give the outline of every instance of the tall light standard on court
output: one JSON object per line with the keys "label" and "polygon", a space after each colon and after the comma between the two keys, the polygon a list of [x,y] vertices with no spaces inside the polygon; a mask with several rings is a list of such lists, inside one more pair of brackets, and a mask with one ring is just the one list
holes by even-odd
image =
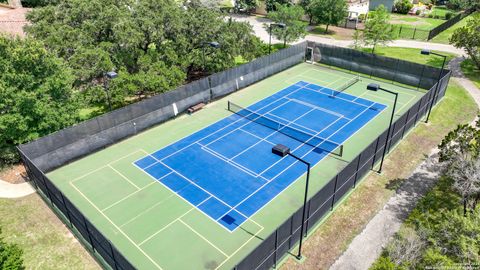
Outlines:
{"label": "tall light standard on court", "polygon": [[119,76],[118,75],[115,71],[111,71],[106,73],[106,78],[104,82],[104,89],[106,92],[107,100],[109,107],[110,112],[112,110],[112,106],[111,101],[109,90],[109,81]]}
{"label": "tall light standard on court", "polygon": [[271,45],[272,33],[272,29],[273,27],[277,27],[281,29],[285,29],[286,28],[286,24],[284,23],[271,23],[269,26],[269,50],[268,52],[270,55],[271,51]]}
{"label": "tall light standard on court", "polygon": [[205,70],[206,65],[205,54],[205,49],[207,46],[212,48],[217,49],[221,47],[221,45],[217,42],[214,41],[210,42],[204,42],[202,48],[202,59],[203,65],[202,69]]}
{"label": "tall light standard on court", "polygon": [[378,173],[381,173],[386,152],[389,141],[390,134],[394,116],[398,97],[398,93],[382,88],[381,88],[379,84],[371,83],[367,86],[367,90],[376,91],[381,90],[394,95],[395,96],[393,108],[390,120],[389,127],[387,133],[385,145],[383,151],[380,167]]}
{"label": "tall light standard on court", "polygon": [[422,55],[430,55],[430,54],[438,56],[443,57],[443,62],[441,70],[439,76],[437,80],[437,85],[434,91],[433,97],[431,100],[428,112],[427,117],[425,122],[428,123],[429,117],[431,113],[432,107],[433,109],[434,102],[436,99],[438,94],[438,90],[440,86],[440,81],[443,74],[444,69],[447,57],[448,56],[440,54],[433,52],[432,52],[428,49],[422,49],[421,52]]}
{"label": "tall light standard on court", "polygon": [[288,155],[303,163],[308,166],[307,167],[307,174],[306,178],[305,191],[303,207],[302,219],[301,228],[300,239],[298,253],[296,257],[300,260],[301,258],[301,252],[303,239],[305,218],[306,218],[306,207],[308,192],[309,181],[310,169],[311,166],[310,163],[302,159],[291,153],[290,148],[281,144],[276,144],[272,149],[272,153],[277,155],[281,157],[284,157]]}

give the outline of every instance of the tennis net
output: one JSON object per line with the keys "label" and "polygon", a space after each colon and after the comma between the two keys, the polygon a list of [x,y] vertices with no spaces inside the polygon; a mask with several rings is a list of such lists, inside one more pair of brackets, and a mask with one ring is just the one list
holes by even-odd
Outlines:
{"label": "tennis net", "polygon": [[339,88],[333,92],[332,96],[336,96],[347,89],[355,84],[360,81],[360,77],[361,76],[357,75],[356,76],[348,81]]}
{"label": "tennis net", "polygon": [[310,134],[293,127],[289,126],[292,123],[284,124],[257,113],[228,101],[228,110],[253,122],[257,123],[261,125],[277,131],[287,136],[303,143],[310,146],[314,147],[317,152],[319,151],[323,152],[325,151],[338,156],[343,156],[343,145],[337,143],[313,134]]}

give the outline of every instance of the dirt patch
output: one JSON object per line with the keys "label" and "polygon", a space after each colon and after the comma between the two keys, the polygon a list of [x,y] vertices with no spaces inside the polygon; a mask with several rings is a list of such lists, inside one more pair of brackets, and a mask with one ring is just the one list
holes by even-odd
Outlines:
{"label": "dirt patch", "polygon": [[0,179],[9,183],[16,184],[25,183],[28,179],[24,166],[20,164],[18,164],[6,169],[1,172],[0,173]]}
{"label": "dirt patch", "polygon": [[25,32],[23,31],[23,27],[27,24],[26,15],[30,10],[26,8],[18,8],[0,13],[0,33],[5,33],[11,35],[23,37],[25,36]]}

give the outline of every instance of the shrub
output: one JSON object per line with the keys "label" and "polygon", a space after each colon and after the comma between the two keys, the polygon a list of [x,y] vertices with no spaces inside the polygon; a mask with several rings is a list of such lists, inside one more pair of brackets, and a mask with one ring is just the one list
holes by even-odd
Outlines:
{"label": "shrub", "polygon": [[438,15],[436,15],[435,14],[434,19],[440,19],[440,16]]}
{"label": "shrub", "polygon": [[454,15],[455,14],[451,12],[447,12],[445,15],[445,19],[448,20],[450,20]]}
{"label": "shrub", "polygon": [[433,18],[433,14],[428,14],[428,18]]}
{"label": "shrub", "polygon": [[419,14],[420,16],[421,11],[420,10],[416,10],[415,14],[418,16]]}
{"label": "shrub", "polygon": [[366,14],[360,14],[358,17],[359,21],[362,22],[365,20],[366,16]]}
{"label": "shrub", "polygon": [[413,4],[408,0],[400,0],[395,3],[395,12],[402,14],[408,14],[409,11],[413,8]]}
{"label": "shrub", "polygon": [[374,263],[370,269],[373,270],[394,270],[396,269],[396,265],[394,262],[393,263],[389,257],[386,257],[382,256]]}

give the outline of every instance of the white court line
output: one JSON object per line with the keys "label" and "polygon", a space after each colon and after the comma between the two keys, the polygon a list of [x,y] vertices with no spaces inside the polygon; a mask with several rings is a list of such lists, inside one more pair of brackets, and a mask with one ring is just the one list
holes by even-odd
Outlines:
{"label": "white court line", "polygon": [[[265,204],[255,212],[250,216],[253,216],[260,211],[273,200],[288,189],[292,184],[296,182],[296,180],[295,180],[288,186],[271,199],[268,203]],[[275,180],[276,178],[288,169],[297,163],[299,161],[294,161],[291,165],[275,176],[271,181]],[[364,126],[356,131],[347,138],[346,137],[345,142],[365,127],[368,125],[366,123]],[[313,150],[314,149],[310,150],[302,156],[300,157],[302,158],[304,157],[313,151]],[[338,132],[344,127],[350,123],[351,122],[349,122],[335,132],[332,136],[336,133]],[[315,164],[312,168],[314,168],[319,164],[321,160],[327,156],[326,154],[320,161]],[[381,114],[382,113],[378,113],[375,117],[371,119],[368,123],[370,122]],[[361,114],[357,115],[357,117],[362,114],[367,110],[370,108],[366,108]],[[376,102],[375,104],[371,104],[373,105],[377,104]]]}
{"label": "white court line", "polygon": [[70,181],[70,182],[74,182],[91,174],[107,167],[121,160],[138,152],[140,152],[140,150],[136,150],[136,151],[130,153],[115,160],[110,162],[103,166],[99,167],[96,169],[89,172]]}
{"label": "white court line", "polygon": [[166,229],[176,222],[182,217],[186,215],[195,209],[196,208],[192,208],[190,209],[163,227],[162,228],[151,235],[138,244],[140,246],[147,242]]}
{"label": "white court line", "polygon": [[[181,151],[211,136],[245,119],[241,117],[240,118],[229,124],[221,128],[216,130],[215,132],[208,134],[192,143],[174,152],[169,155],[162,158],[162,160],[163,160],[171,156],[176,154]],[[271,102],[260,108],[256,111],[259,111],[273,104],[279,100],[280,99],[276,99]],[[190,134],[168,145],[161,148],[162,149],[170,146],[192,135]],[[225,117],[210,125],[210,126],[215,124],[227,118],[228,117]],[[285,88],[277,92],[277,93],[285,90],[292,86],[289,86]],[[301,87],[292,92],[296,92],[303,88]],[[134,162],[134,163],[139,160],[140,160],[146,157],[142,157],[135,161]],[[276,94],[276,93],[265,98],[263,99],[269,98]],[[197,132],[202,130],[206,128],[204,126],[203,128],[197,131]],[[234,131],[239,128],[237,128],[232,131],[228,133],[226,134],[228,134]],[[249,122],[241,126],[244,126],[250,123],[251,122]],[[147,152],[147,154],[153,157],[150,153]],[[277,108],[278,106],[274,108],[270,110],[270,111]],[[261,100],[257,102],[257,103],[262,101]]]}
{"label": "white court line", "polygon": [[310,110],[301,115],[293,120],[288,122],[283,128],[279,128],[279,130],[274,132],[271,134],[265,137],[264,138],[253,145],[245,149],[241,152],[230,159],[232,162],[234,158],[235,158],[241,154],[242,154],[253,147],[257,145],[263,141],[267,141],[266,139],[272,136],[278,132],[279,133],[281,133],[281,130],[286,127],[287,127],[291,124],[296,123],[294,122],[300,119],[309,113],[315,110],[316,109],[310,109]]}
{"label": "white court line", "polygon": [[[180,191],[176,192],[174,191],[167,186],[162,183],[162,185],[173,193],[172,195],[173,197],[173,194],[177,195],[178,197],[195,208],[195,209],[199,208],[195,205],[194,205],[177,193]],[[214,219],[202,211],[200,210],[198,210],[202,213],[208,218],[213,221],[219,226],[225,230],[230,233],[233,233],[236,229],[232,231],[228,230],[227,228],[222,225],[217,223]],[[263,228],[263,227],[252,219],[247,217],[241,213],[239,213],[260,227]],[[142,151],[149,156],[150,156],[155,159],[155,157],[151,156],[147,151],[143,150]],[[229,205],[222,201],[220,201],[224,204],[229,207],[231,207]],[[202,204],[203,204],[204,201],[202,201],[202,202],[198,204],[198,206]],[[157,180],[148,174],[146,175],[148,175],[152,178]],[[122,226],[126,225],[127,224],[123,224]],[[181,177],[182,177],[182,175],[178,175]],[[186,179],[189,181],[191,180]],[[163,162],[162,165],[164,165]]]}
{"label": "white court line", "polygon": [[[248,196],[234,206],[233,209],[237,208],[239,206],[244,202],[261,190],[268,184],[273,181],[276,177],[272,178],[270,181],[266,183],[253,192]],[[280,192],[269,200],[268,202],[264,204],[264,206],[259,209],[253,214],[250,216],[252,216],[261,209],[273,200],[280,194],[288,188],[286,188]],[[277,164],[283,160],[285,158],[281,159],[262,171],[260,174],[264,173]],[[337,120],[336,120],[322,130],[318,132],[318,134],[322,132],[341,119],[342,118],[337,118]],[[293,150],[294,151],[306,145],[307,144],[303,143]],[[349,121],[347,124],[350,123]],[[307,152],[310,153],[311,151]],[[284,171],[280,172],[283,173],[283,172]],[[292,182],[293,183],[296,181]]]}
{"label": "white court line", "polygon": [[182,220],[180,219],[179,218],[179,222],[183,223],[183,224],[200,237],[205,241],[208,243],[223,255],[228,258],[230,256],[224,252],[219,248],[211,242],[205,237],[198,232]]}
{"label": "white court line", "polygon": [[317,110],[322,111],[335,116],[338,117],[342,117],[346,118],[345,116],[339,113],[323,108],[319,106],[314,105],[304,101],[299,100],[294,98],[289,98],[288,96],[285,98],[291,101],[308,107],[313,108]]}
{"label": "white court line", "polygon": [[140,188],[132,182],[125,176],[109,164],[108,167],[109,167],[123,178],[136,188],[137,188],[137,191],[142,189]]}
{"label": "white court line", "polygon": [[144,190],[154,184],[155,184],[155,182],[151,182],[142,188],[136,191],[131,193],[120,200],[112,204],[101,210],[103,212],[104,212],[114,206],[125,200],[138,193]]}
{"label": "white court line", "polygon": [[[337,96],[334,98],[339,99],[358,105],[364,107],[371,107],[364,104],[358,103],[352,100],[345,99],[341,97]],[[307,87],[305,88],[303,89],[305,89],[319,93],[323,95],[329,96],[328,94],[324,93],[319,90],[315,90]],[[353,97],[357,97],[349,94],[348,94],[349,95]]]}
{"label": "white court line", "polygon": [[[229,163],[233,166],[242,171],[254,177],[259,178],[257,177],[263,178],[255,172],[249,169],[244,166],[233,161],[212,149],[197,142],[198,145],[201,146],[201,149],[214,156],[222,160],[227,163]],[[264,179],[267,181],[269,180]]]}
{"label": "white court line", "polygon": [[82,193],[72,182],[68,183],[83,197],[87,201],[102,215],[126,238],[146,257],[159,269],[162,269],[147,253],[140,248],[140,246],[135,243],[126,233],[122,231],[120,227],[119,227],[106,215],[91,201],[89,200],[87,196]]}

